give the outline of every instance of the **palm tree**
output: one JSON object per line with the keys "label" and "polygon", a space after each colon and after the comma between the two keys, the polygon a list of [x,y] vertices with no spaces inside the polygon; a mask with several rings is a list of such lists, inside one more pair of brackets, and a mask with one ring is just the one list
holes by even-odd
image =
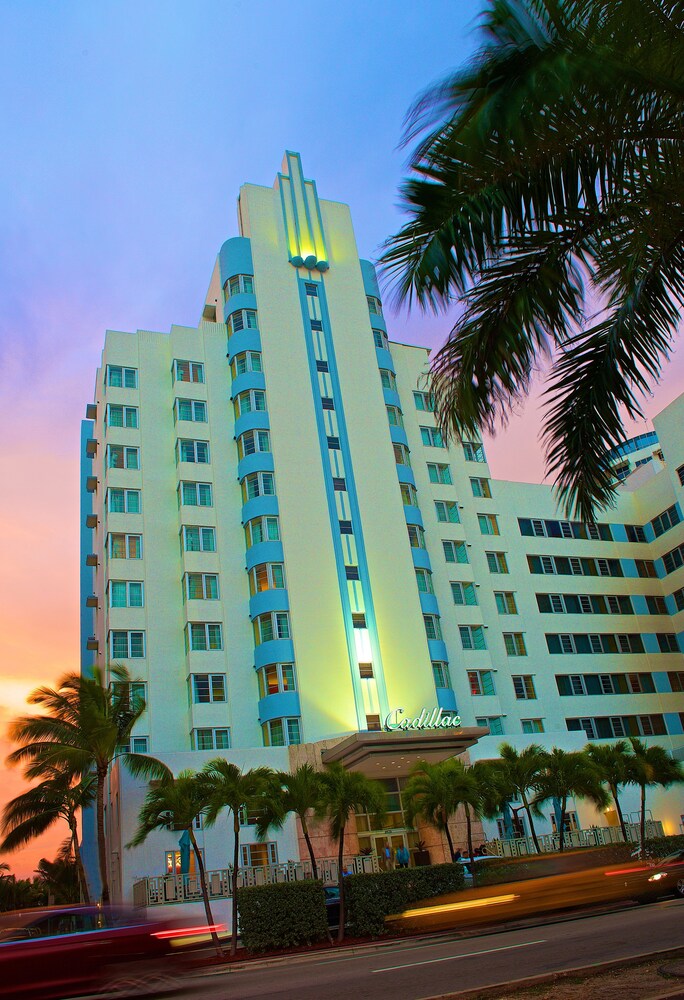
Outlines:
{"label": "palm tree", "polygon": [[104,801],[106,781],[112,763],[116,758],[136,777],[158,779],[171,774],[166,766],[154,758],[120,749],[129,741],[132,729],[146,707],[144,702],[131,694],[132,679],[126,667],[114,665],[109,669],[114,682],[107,686],[100,668],[95,667],[91,677],[68,673],[60,680],[58,688],[40,687],[29,695],[28,702],[46,709],[44,714],[22,716],[9,726],[10,737],[21,745],[8,758],[8,764],[25,764],[25,776],[29,779],[43,776],[46,769],[52,767],[83,776],[93,772],[96,784],[96,814],[98,855],[102,902],[106,904],[110,898],[107,865],[106,837],[104,823]]}
{"label": "palm tree", "polygon": [[684,781],[684,770],[681,763],[674,760],[662,746],[656,745],[648,746],[639,738],[629,737],[632,753],[628,756],[627,771],[627,781],[640,787],[640,851],[643,858],[645,839],[645,812],[647,787],[658,785],[667,788],[673,784]]}
{"label": "palm tree", "polygon": [[345,900],[343,865],[345,830],[350,815],[360,812],[364,812],[381,817],[385,810],[385,793],[381,784],[368,778],[360,772],[348,771],[338,762],[327,764],[325,770],[320,776],[322,796],[317,811],[317,816],[327,818],[331,837],[338,845],[339,898],[340,902],[338,935],[337,940],[340,944],[344,938],[346,905]]}
{"label": "palm tree", "polygon": [[43,887],[49,898],[53,897],[56,904],[78,903],[80,896],[80,872],[73,851],[73,844],[71,836],[63,842],[56,858],[51,861],[45,858],[41,858],[35,871],[36,877],[35,881]]}
{"label": "palm tree", "polygon": [[174,829],[187,831],[196,861],[207,923],[218,957],[223,955],[209,901],[203,858],[194,834],[194,819],[206,810],[209,804],[210,788],[204,775],[185,769],[175,777],[168,777],[151,785],[139,815],[137,832],[127,847],[140,846],[154,829],[168,829],[171,821]]}
{"label": "palm tree", "polygon": [[507,791],[507,798],[520,800],[528,818],[530,832],[537,854],[541,852],[532,816],[532,812],[528,793],[535,790],[538,780],[546,766],[546,752],[539,744],[531,744],[520,752],[509,743],[504,743],[499,747],[501,779]]}
{"label": "palm tree", "polygon": [[309,764],[303,764],[292,773],[280,771],[275,777],[275,784],[272,792],[266,799],[260,812],[256,827],[259,838],[265,838],[269,828],[281,829],[288,814],[292,812],[299,818],[311,861],[313,878],[318,879],[317,863],[308,828],[308,823],[312,814],[319,807],[321,799],[321,789],[320,774]]}
{"label": "palm tree", "polygon": [[387,242],[382,260],[400,301],[415,298],[422,308],[446,309],[460,296],[465,306],[445,344],[432,360],[430,385],[442,430],[471,439],[481,426],[493,430],[526,396],[539,365],[547,369],[547,413],[544,432],[548,468],[561,499],[587,521],[615,498],[616,486],[607,452],[624,438],[622,416],[640,416],[640,399],[658,379],[680,322],[684,292],[684,140],[681,124],[684,107],[684,41],[681,6],[665,0],[487,0],[481,23],[482,45],[472,61],[420,97],[408,115],[404,142],[416,144],[402,193],[409,221]]}
{"label": "palm tree", "polygon": [[46,776],[44,781],[8,802],[4,807],[2,823],[4,838],[0,844],[0,851],[13,852],[49,829],[60,819],[66,822],[70,831],[70,843],[84,901],[90,904],[90,895],[80,850],[77,819],[78,810],[91,806],[95,797],[95,775],[90,773],[80,778],[47,764],[42,772]]}
{"label": "palm tree", "polygon": [[404,790],[404,800],[406,804],[407,818],[411,823],[419,816],[446,836],[452,862],[455,852],[448,821],[461,806],[465,808],[468,848],[468,855],[472,860],[473,850],[470,807],[479,812],[479,800],[477,780],[471,771],[460,761],[453,758],[436,763],[420,761],[413,768]]}
{"label": "palm tree", "polygon": [[606,784],[614,801],[618,818],[624,841],[628,842],[628,835],[619,799],[619,787],[627,782],[628,778],[629,758],[627,741],[620,740],[612,744],[601,745],[591,743],[586,747],[585,752],[594,765],[602,782]]}
{"label": "palm tree", "polygon": [[568,752],[555,747],[546,754],[545,767],[536,784],[536,795],[533,801],[533,806],[540,816],[540,804],[552,799],[559,803],[557,826],[559,834],[559,851],[564,851],[565,825],[568,799],[572,797],[589,799],[597,808],[603,809],[610,802],[593,765],[583,751]]}
{"label": "palm tree", "polygon": [[222,758],[216,758],[206,763],[203,773],[206,778],[208,801],[206,812],[206,825],[213,825],[221,811],[225,810],[232,816],[234,841],[232,874],[233,878],[231,955],[235,955],[237,948],[237,901],[239,862],[240,819],[242,810],[253,808],[271,787],[274,772],[269,768],[261,767],[242,772],[239,767]]}

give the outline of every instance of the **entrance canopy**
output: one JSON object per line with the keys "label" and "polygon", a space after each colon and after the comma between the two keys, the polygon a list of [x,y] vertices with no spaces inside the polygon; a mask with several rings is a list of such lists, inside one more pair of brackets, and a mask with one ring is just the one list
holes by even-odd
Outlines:
{"label": "entrance canopy", "polygon": [[323,764],[339,761],[346,769],[359,771],[374,779],[405,776],[417,762],[423,760],[434,763],[459,755],[477,742],[479,738],[489,734],[489,729],[474,727],[443,730],[413,731],[367,731],[355,733],[322,752]]}

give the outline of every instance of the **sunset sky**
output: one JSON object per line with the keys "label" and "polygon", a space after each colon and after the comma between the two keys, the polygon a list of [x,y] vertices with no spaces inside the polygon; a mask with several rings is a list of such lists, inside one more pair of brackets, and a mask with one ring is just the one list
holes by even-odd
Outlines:
{"label": "sunset sky", "polygon": [[[0,565],[0,728],[25,707],[25,695],[39,683],[54,683],[64,672],[78,669],[78,502],[79,424],[90,398],[106,328],[168,330],[172,323],[196,325],[217,250],[237,229],[235,203],[241,182],[271,185],[286,148],[301,152],[305,174],[316,179],[321,197],[350,203],[361,256],[374,257],[383,239],[402,224],[397,192],[407,154],[398,147],[405,112],[418,93],[464,59],[473,48],[472,24],[482,5],[478,0],[435,0],[425,7],[412,0],[350,0],[334,5],[285,5],[273,0],[113,0],[59,2],[8,0],[0,6],[2,155],[0,159],[0,414],[2,555]],[[537,441],[538,418],[535,404],[487,449],[496,477],[540,481],[544,471]],[[437,347],[454,318],[387,313],[390,338]],[[24,852],[7,858],[17,875],[30,874],[41,855],[51,855],[68,830],[62,826]],[[684,388],[681,351],[647,412],[655,413]],[[3,769],[0,802],[20,791],[20,774]],[[3,760],[10,746],[0,743]]]}

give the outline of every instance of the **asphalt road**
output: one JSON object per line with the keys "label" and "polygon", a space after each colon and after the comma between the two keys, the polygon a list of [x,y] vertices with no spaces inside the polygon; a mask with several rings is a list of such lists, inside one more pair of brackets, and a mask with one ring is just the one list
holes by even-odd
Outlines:
{"label": "asphalt road", "polygon": [[529,976],[538,975],[684,946],[684,900],[663,900],[657,904],[522,929],[486,933],[463,940],[448,936],[394,943],[364,953],[289,960],[283,963],[209,975],[192,980],[181,996],[194,1000],[207,997],[240,1000],[252,997],[288,1000],[422,1000],[452,992],[504,983]]}

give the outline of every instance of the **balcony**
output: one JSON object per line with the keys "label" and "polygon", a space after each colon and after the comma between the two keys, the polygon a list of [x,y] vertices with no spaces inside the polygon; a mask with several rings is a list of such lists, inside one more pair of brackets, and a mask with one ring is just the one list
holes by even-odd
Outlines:
{"label": "balcony", "polygon": [[93,651],[97,652],[99,649],[99,644],[98,640],[96,636],[91,636],[87,638],[86,647],[89,651]]}
{"label": "balcony", "polygon": [[98,608],[98,597],[94,594],[90,594],[86,599],[85,603],[86,607],[93,608]]}
{"label": "balcony", "polygon": [[95,421],[97,418],[97,403],[89,403],[86,407],[86,419]]}
{"label": "balcony", "polygon": [[98,563],[98,557],[96,553],[91,553],[86,556],[85,562],[87,566],[92,567],[97,567]]}
{"label": "balcony", "polygon": [[89,514],[86,516],[85,523],[87,528],[96,528],[98,521],[96,514]]}
{"label": "balcony", "polygon": [[88,457],[92,458],[96,457],[98,444],[97,440],[93,438],[89,438],[86,442],[85,450]]}
{"label": "balcony", "polygon": [[98,480],[96,476],[88,476],[86,479],[86,490],[91,493],[93,493],[97,490],[98,484]]}

